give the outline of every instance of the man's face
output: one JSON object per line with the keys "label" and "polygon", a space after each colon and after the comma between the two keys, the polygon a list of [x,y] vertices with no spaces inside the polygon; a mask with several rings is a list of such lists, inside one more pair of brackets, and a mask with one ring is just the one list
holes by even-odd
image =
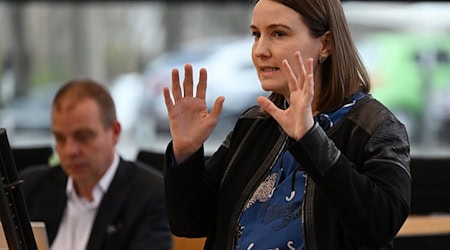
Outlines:
{"label": "man's face", "polygon": [[52,109],[52,132],[55,138],[56,148],[62,167],[67,174],[72,177],[75,183],[81,184],[83,183],[95,185],[102,176],[113,161],[115,150],[115,146],[118,140],[120,133],[120,124],[116,121],[106,129],[101,119],[102,115],[99,107],[97,103],[91,99],[85,98],[76,102],[75,106],[69,107],[68,102],[62,102],[61,109]]}

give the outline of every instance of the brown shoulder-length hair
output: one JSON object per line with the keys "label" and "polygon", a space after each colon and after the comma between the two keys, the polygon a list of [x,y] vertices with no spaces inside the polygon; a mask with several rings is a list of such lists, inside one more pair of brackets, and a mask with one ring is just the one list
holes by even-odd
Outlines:
{"label": "brown shoulder-length hair", "polygon": [[[311,35],[317,38],[323,35],[325,32],[330,31],[330,37],[332,45],[332,52],[322,65],[322,82],[319,99],[317,101],[317,107],[319,111],[324,112],[332,111],[343,105],[347,98],[351,96],[357,89],[362,89],[365,93],[369,93],[371,89],[369,76],[365,67],[359,55],[350,33],[343,9],[339,0],[272,0],[282,4],[298,12],[309,29]],[[272,93],[269,98],[277,105],[280,106],[284,103],[284,98],[281,94]]]}
{"label": "brown shoulder-length hair", "polygon": [[99,83],[90,79],[74,79],[64,84],[57,92],[53,100],[52,105],[52,109],[57,112],[63,108],[74,108],[80,100],[87,99],[91,99],[95,101],[99,106],[102,118],[100,117],[105,128],[111,127],[113,123],[117,118],[115,105],[112,97],[106,87]]}

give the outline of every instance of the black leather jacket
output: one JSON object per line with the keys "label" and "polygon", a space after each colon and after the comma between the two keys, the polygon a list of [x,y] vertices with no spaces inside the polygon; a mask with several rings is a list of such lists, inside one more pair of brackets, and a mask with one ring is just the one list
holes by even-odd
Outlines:
{"label": "black leather jacket", "polygon": [[208,162],[204,165],[203,150],[199,151],[186,161],[176,167],[171,159],[171,144],[167,147],[165,174],[165,190],[172,231],[176,236],[191,237],[208,237],[204,248],[217,250],[234,249],[237,224],[244,205],[274,164],[283,150],[289,150],[304,169],[307,175],[302,214],[303,235],[306,250],[361,249],[392,249],[392,241],[407,217],[410,207],[411,179],[409,165],[410,159],[408,138],[404,125],[399,122],[390,111],[369,95],[353,107],[340,122],[326,132],[316,124],[300,141],[294,141],[285,134],[274,120],[260,112],[256,106],[241,116],[232,132]]}

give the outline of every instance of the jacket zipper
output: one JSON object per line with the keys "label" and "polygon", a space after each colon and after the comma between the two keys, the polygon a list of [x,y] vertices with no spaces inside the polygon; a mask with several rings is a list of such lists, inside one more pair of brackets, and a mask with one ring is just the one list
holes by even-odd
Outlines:
{"label": "jacket zipper", "polygon": [[[305,188],[301,211],[302,217],[302,230],[304,245],[305,250],[317,249],[315,238],[315,234],[314,230],[313,221],[312,211],[314,191],[314,185],[309,185],[309,179],[308,175],[305,175]],[[305,207],[308,206],[308,208]],[[306,238],[309,237],[309,239]]]}
{"label": "jacket zipper", "polygon": [[[258,187],[257,183],[260,183],[261,179],[265,177],[272,168],[284,149],[286,148],[288,137],[284,132],[279,139],[275,144],[274,147],[268,155],[265,160],[255,174],[259,178],[255,179],[251,179],[251,182],[244,189],[237,203],[237,204],[241,204],[241,208],[234,210],[230,220],[235,221],[235,222],[231,229],[232,231],[231,236],[231,246],[233,250],[235,248],[236,240],[236,230],[242,214],[243,207],[244,207],[249,196],[253,195],[253,193]],[[281,145],[277,150],[275,145]],[[233,218],[237,218],[236,220]],[[230,238],[227,239],[230,240]]]}
{"label": "jacket zipper", "polygon": [[239,152],[244,144],[246,144],[243,142],[247,141],[249,136],[256,126],[257,124],[257,120],[255,120],[252,124],[244,138],[242,140],[238,147],[235,151],[232,158],[231,159],[227,166],[221,179],[220,185],[219,186],[219,190],[221,189],[226,177],[227,177],[229,171],[231,167],[234,162],[237,155],[237,152]]}

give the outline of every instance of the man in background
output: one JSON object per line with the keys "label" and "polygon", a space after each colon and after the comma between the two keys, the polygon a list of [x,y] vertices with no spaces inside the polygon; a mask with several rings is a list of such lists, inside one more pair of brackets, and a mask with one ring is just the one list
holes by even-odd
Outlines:
{"label": "man in background", "polygon": [[121,125],[117,119],[114,102],[109,92],[100,84],[88,79],[70,81],[58,90],[52,104],[52,130],[55,140],[55,146],[60,162],[60,167],[29,168],[21,174],[24,183],[23,188],[30,219],[45,222],[49,243],[54,250],[98,250],[127,249],[131,250],[144,249],[170,250],[172,245],[172,236],[168,223],[165,206],[162,176],[152,169],[137,165],[120,157],[115,148],[121,132]]}

